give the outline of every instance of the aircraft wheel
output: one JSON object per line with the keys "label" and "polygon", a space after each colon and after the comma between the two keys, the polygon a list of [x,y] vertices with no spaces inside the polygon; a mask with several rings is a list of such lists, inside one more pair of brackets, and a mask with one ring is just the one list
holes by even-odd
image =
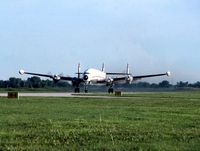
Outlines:
{"label": "aircraft wheel", "polygon": [[88,90],[85,90],[85,93],[88,93]]}
{"label": "aircraft wheel", "polygon": [[80,93],[80,88],[75,88],[74,91],[76,93]]}
{"label": "aircraft wheel", "polygon": [[113,93],[114,91],[114,89],[113,88],[109,88],[108,91],[108,93]]}

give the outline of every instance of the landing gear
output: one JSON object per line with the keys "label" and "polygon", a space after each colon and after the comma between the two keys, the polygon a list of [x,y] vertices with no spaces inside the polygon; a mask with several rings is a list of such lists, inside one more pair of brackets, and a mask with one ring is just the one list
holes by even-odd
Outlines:
{"label": "landing gear", "polygon": [[84,92],[87,93],[88,93],[88,87],[86,83],[84,87]]}
{"label": "landing gear", "polygon": [[[77,87],[77,85],[74,89],[74,93],[80,93],[80,87]],[[84,92],[87,93],[88,93],[88,88],[86,84],[84,87]]]}
{"label": "landing gear", "polygon": [[114,92],[114,90],[111,86],[108,90],[108,92],[109,94]]}
{"label": "landing gear", "polygon": [[74,90],[75,93],[80,93],[80,88],[78,87],[77,86]]}

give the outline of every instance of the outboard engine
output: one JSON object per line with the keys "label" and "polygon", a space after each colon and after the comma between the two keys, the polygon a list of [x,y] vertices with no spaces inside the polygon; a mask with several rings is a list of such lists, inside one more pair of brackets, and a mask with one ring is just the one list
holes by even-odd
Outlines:
{"label": "outboard engine", "polygon": [[128,75],[126,79],[126,83],[131,84],[133,80],[133,77],[130,75]]}
{"label": "outboard engine", "polygon": [[61,79],[59,75],[54,75],[53,77],[53,81],[56,82],[57,82]]}

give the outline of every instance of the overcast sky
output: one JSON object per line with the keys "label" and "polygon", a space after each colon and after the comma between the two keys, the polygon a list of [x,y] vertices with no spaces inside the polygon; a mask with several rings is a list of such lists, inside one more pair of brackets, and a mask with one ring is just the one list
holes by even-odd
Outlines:
{"label": "overcast sky", "polygon": [[[0,79],[7,79],[13,76],[23,78],[18,73],[19,69],[22,68],[28,71],[47,73],[62,73],[73,76],[76,71],[77,63],[80,62],[82,70],[90,67],[101,68],[101,64],[105,62],[107,71],[124,71],[127,63],[130,63],[130,70],[134,75],[157,73],[164,72],[170,70],[173,76],[167,80],[172,82],[181,81],[186,81],[193,82],[200,81],[200,0],[5,0],[0,2],[0,69],[1,67]],[[151,78],[150,81],[157,82],[168,78]]]}

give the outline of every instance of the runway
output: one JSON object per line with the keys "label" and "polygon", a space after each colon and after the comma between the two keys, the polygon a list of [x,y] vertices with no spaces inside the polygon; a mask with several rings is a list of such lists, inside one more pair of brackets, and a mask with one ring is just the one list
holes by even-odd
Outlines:
{"label": "runway", "polygon": [[[119,98],[112,95],[113,96],[102,96],[100,93],[99,96],[95,94],[96,95],[92,95],[92,93],[88,93],[87,96],[85,93],[81,94],[83,93],[74,94],[76,93],[55,92],[46,92],[42,93],[41,91],[41,93],[37,92],[33,93],[35,92],[29,92],[25,93],[23,92],[19,92],[18,95],[20,97],[77,97],[92,98]],[[6,93],[0,93],[0,97],[6,97],[9,95]]]}
{"label": "runway", "polygon": [[[31,92],[23,93],[25,92],[20,92],[18,93],[19,97],[21,96],[22,97],[26,96],[29,97],[27,96],[34,97],[72,97],[76,96],[72,94],[74,93],[68,93],[60,92],[62,93],[56,92],[43,92],[45,93],[41,92],[42,93],[38,92]],[[8,94],[6,93],[0,93],[0,97],[1,96],[7,97]]]}

